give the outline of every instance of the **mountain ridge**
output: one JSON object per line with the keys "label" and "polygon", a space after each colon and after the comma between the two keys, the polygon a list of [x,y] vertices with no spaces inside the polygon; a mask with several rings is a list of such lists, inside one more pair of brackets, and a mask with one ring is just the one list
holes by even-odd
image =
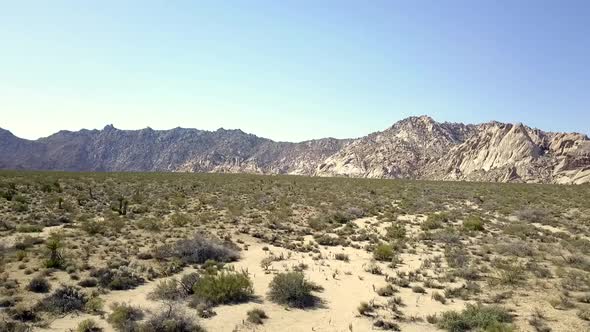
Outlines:
{"label": "mountain ridge", "polygon": [[411,179],[580,184],[590,182],[590,140],[586,134],[549,132],[519,124],[511,124],[494,121],[478,124],[438,122],[426,115],[406,117],[385,129],[357,138],[345,139],[323,138],[297,142],[276,141],[245,132],[239,129],[218,129],[214,131],[178,127],[167,130],[155,130],[149,127],[135,130],[122,130],[108,124],[102,129],[72,131],[62,130],[49,136],[33,140],[19,138],[8,130],[0,128],[0,168],[77,171],[143,171],[255,173],[262,174],[291,174],[317,176],[339,176],[377,178],[407,178]]}

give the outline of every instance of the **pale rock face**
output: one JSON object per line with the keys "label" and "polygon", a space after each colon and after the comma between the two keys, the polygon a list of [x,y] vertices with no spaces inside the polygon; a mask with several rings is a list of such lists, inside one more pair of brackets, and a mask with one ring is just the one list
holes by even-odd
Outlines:
{"label": "pale rock face", "polygon": [[61,131],[51,136],[34,141],[17,138],[8,131],[0,129],[0,169],[44,169],[74,171],[142,171],[209,172],[363,177],[372,178],[408,178],[412,179],[579,184],[590,182],[590,141],[586,135],[574,133],[551,133],[518,124],[508,124],[493,122],[476,125],[468,125],[457,123],[438,123],[426,115],[402,120],[385,130],[355,139],[320,139],[297,143],[276,142],[237,130],[220,129],[214,132],[191,129],[154,130],[150,128],[128,131],[107,126],[102,130]]}

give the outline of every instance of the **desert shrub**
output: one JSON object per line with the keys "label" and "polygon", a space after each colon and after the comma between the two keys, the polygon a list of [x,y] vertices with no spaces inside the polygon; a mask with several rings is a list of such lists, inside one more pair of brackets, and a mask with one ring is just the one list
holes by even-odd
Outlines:
{"label": "desert shrub", "polygon": [[192,272],[184,275],[181,278],[179,284],[180,289],[184,292],[185,295],[190,295],[194,294],[194,286],[198,283],[200,279],[200,275],[196,272]]}
{"label": "desert shrub", "polygon": [[97,296],[93,296],[95,297],[91,297],[86,303],[85,306],[85,310],[87,313],[96,314],[103,314],[104,300]]}
{"label": "desert shrub", "polygon": [[42,276],[37,276],[31,280],[27,286],[27,290],[37,293],[46,293],[50,290],[51,286],[49,282]]}
{"label": "desert shrub", "polygon": [[421,294],[425,294],[426,292],[426,290],[422,287],[418,285],[416,285],[412,287],[412,291],[415,293]]}
{"label": "desert shrub", "polygon": [[372,313],[373,313],[375,309],[374,306],[368,303],[363,301],[364,302],[361,302],[357,308],[358,313],[364,316],[368,316]]}
{"label": "desert shrub", "polygon": [[42,232],[42,231],[44,227],[42,225],[34,224],[25,224],[23,225],[17,225],[16,230],[17,232],[22,233],[37,233]]}
{"label": "desert shrub", "polygon": [[159,282],[156,286],[153,291],[148,294],[148,299],[154,300],[165,301],[174,301],[179,300],[184,297],[184,293],[180,287],[178,281],[175,279],[171,279],[167,280],[163,280]]}
{"label": "desert shrub", "polygon": [[89,220],[82,222],[80,226],[82,230],[83,230],[89,234],[89,235],[104,234],[106,233],[106,224],[102,222],[95,220]]}
{"label": "desert shrub", "polygon": [[157,232],[160,231],[161,227],[161,222],[158,220],[152,217],[146,217],[136,222],[136,224],[138,228],[153,232]]}
{"label": "desert shrub", "polygon": [[373,252],[373,256],[376,260],[381,261],[390,261],[393,259],[394,255],[394,251],[391,245],[387,244],[379,244],[374,248]]}
{"label": "desert shrub", "polygon": [[382,270],[380,266],[374,262],[370,262],[365,268],[365,271],[375,275],[381,275],[383,274]]}
{"label": "desert shrub", "polygon": [[322,234],[320,235],[315,235],[314,238],[317,243],[321,245],[328,246],[346,245],[346,239],[338,236],[327,234]]}
{"label": "desert shrub", "polygon": [[252,282],[246,272],[223,271],[216,274],[207,274],[201,277],[199,281],[195,284],[193,289],[195,297],[204,302],[209,303],[214,305],[232,303],[238,303],[246,301],[253,295],[253,287]]}
{"label": "desert shrub", "polygon": [[98,284],[98,280],[94,278],[85,278],[78,283],[78,285],[85,288],[96,287]]}
{"label": "desert shrub", "polygon": [[18,303],[15,307],[8,310],[8,315],[14,320],[22,322],[32,322],[37,321],[39,317],[37,315],[35,308],[22,303]]}
{"label": "desert shrub", "polygon": [[11,296],[6,296],[8,297],[0,297],[0,308],[5,308],[12,307],[17,303],[17,299],[16,298]]}
{"label": "desert shrub", "polygon": [[317,235],[318,234],[314,235],[314,237],[315,241],[320,245],[325,246],[332,246],[343,245],[347,241],[342,238],[338,236],[334,235],[326,234]]}
{"label": "desert shrub", "polygon": [[585,310],[580,310],[577,312],[577,316],[581,319],[586,321],[590,321],[590,309],[583,309]]}
{"label": "desert shrub", "polygon": [[471,281],[467,281],[465,285],[456,287],[446,288],[444,291],[444,296],[447,298],[460,298],[464,300],[468,299],[473,295],[479,294],[481,291],[481,287],[476,283]]}
{"label": "desert shrub", "polygon": [[382,330],[397,331],[401,331],[401,329],[398,324],[394,322],[381,319],[377,319],[373,324],[373,326],[378,328]]}
{"label": "desert shrub", "polygon": [[493,327],[495,328],[511,322],[512,320],[512,315],[504,308],[497,306],[486,306],[479,304],[467,304],[466,308],[460,312],[454,311],[449,311],[443,312],[439,319],[437,324],[439,328],[452,332],[456,332],[476,330],[487,330]]}
{"label": "desert shrub", "polygon": [[85,319],[79,323],[76,329],[77,332],[98,332],[103,331],[103,330],[94,319]]}
{"label": "desert shrub", "polygon": [[140,332],[205,332],[205,329],[198,324],[194,318],[175,308],[171,309],[162,310],[158,313],[147,318],[146,321],[140,324],[138,330]]}
{"label": "desert shrub", "polygon": [[528,322],[537,332],[551,332],[552,330],[545,322],[545,318],[542,312],[537,309],[533,313],[529,319]]}
{"label": "desert shrub", "polygon": [[41,310],[58,314],[64,314],[72,312],[79,312],[83,311],[88,300],[85,294],[82,293],[77,287],[63,285],[62,286],[40,301],[39,306]]}
{"label": "desert shrub", "polygon": [[163,259],[175,257],[180,258],[183,263],[188,264],[201,264],[209,260],[213,260],[219,262],[231,262],[239,259],[239,255],[235,248],[231,247],[228,245],[212,239],[209,239],[201,235],[196,235],[191,239],[181,240],[172,245],[168,245],[160,248],[155,256],[160,259]]}
{"label": "desert shrub", "polygon": [[523,222],[511,222],[504,227],[503,230],[505,234],[512,235],[521,238],[522,240],[526,240],[532,238],[538,237],[538,230],[535,226],[527,224]]}
{"label": "desert shrub", "polygon": [[457,268],[465,266],[469,263],[470,257],[466,249],[462,247],[453,247],[447,246],[444,253],[449,267],[453,268]]}
{"label": "desert shrub", "polygon": [[136,331],[138,326],[137,321],[143,319],[144,315],[142,310],[138,308],[126,304],[114,303],[111,307],[112,312],[107,318],[108,323],[117,331]]}
{"label": "desert shrub", "polygon": [[554,308],[558,310],[566,310],[571,309],[575,307],[575,304],[571,301],[569,297],[565,295],[561,295],[557,298],[554,298],[549,300],[549,304]]}
{"label": "desert shrub", "polygon": [[270,290],[268,296],[270,300],[276,303],[286,305],[293,307],[302,308],[311,307],[317,304],[318,298],[311,293],[321,289],[315,284],[306,280],[304,274],[300,272],[288,272],[275,275],[269,286]]}
{"label": "desert shrub", "polygon": [[446,299],[444,295],[438,292],[433,292],[431,296],[434,300],[439,302],[443,304],[446,304]]}
{"label": "desert shrub", "polygon": [[16,202],[13,205],[13,211],[18,213],[27,212],[29,208],[28,203]]}
{"label": "desert shrub", "polygon": [[176,227],[181,227],[185,226],[190,223],[192,219],[188,214],[184,213],[174,213],[174,214],[170,216],[170,222]]}
{"label": "desert shrub", "polygon": [[549,214],[547,210],[540,208],[530,207],[518,211],[515,213],[519,220],[524,221],[540,223],[546,222],[549,216]]}
{"label": "desert shrub", "polygon": [[448,214],[444,213],[439,213],[437,214],[430,214],[424,222],[422,222],[420,226],[422,230],[426,231],[441,228],[445,225],[443,224],[449,222],[449,218]]}
{"label": "desert shrub", "polygon": [[386,235],[387,239],[392,240],[400,240],[405,238],[406,234],[406,230],[403,224],[397,223],[395,223],[387,228],[386,229]]}
{"label": "desert shrub", "polygon": [[398,291],[398,290],[393,287],[393,286],[389,284],[387,285],[376,289],[376,293],[380,296],[387,297],[391,296]]}
{"label": "desert shrub", "polygon": [[341,253],[336,253],[334,257],[335,257],[336,260],[345,261],[343,262],[348,262],[349,260],[349,256],[347,254]]}
{"label": "desert shrub", "polygon": [[256,308],[247,312],[247,321],[258,325],[263,324],[264,320],[268,318],[267,314],[261,309],[257,308]]}
{"label": "desert shrub", "polygon": [[153,258],[153,255],[150,253],[146,252],[142,252],[137,254],[137,258],[141,260],[148,260]]}
{"label": "desert shrub", "polygon": [[472,231],[484,231],[484,220],[480,217],[479,216],[471,215],[463,221],[463,225],[462,225],[465,230]]}
{"label": "desert shrub", "polygon": [[502,255],[520,257],[531,257],[535,254],[534,249],[530,244],[524,241],[520,240],[514,240],[516,241],[503,242],[496,244],[495,248],[498,253]]}
{"label": "desert shrub", "polygon": [[570,270],[560,275],[562,278],[561,282],[561,286],[565,289],[571,291],[586,291],[590,290],[590,275],[582,271],[574,270]]}
{"label": "desert shrub", "polygon": [[549,268],[534,261],[530,261],[525,264],[526,270],[530,271],[532,274],[539,278],[543,278],[547,279],[552,277],[552,273],[550,269]]}
{"label": "desert shrub", "polygon": [[428,232],[421,234],[421,238],[432,240],[438,242],[444,243],[446,245],[461,245],[461,237],[459,233],[453,228],[447,228],[443,229],[440,229],[432,232]]}
{"label": "desert shrub", "polygon": [[106,288],[113,290],[123,290],[132,289],[138,286],[144,282],[143,278],[135,273],[124,267],[120,267],[115,269],[104,268],[97,270],[91,272],[91,276],[98,279],[98,283],[101,287]]}
{"label": "desert shrub", "polygon": [[[503,285],[515,286],[523,283],[526,279],[526,271],[525,267],[521,264],[512,261],[508,261],[498,260],[493,263],[493,265],[496,270],[496,274],[497,276],[495,281]],[[493,279],[491,282],[494,283]]]}

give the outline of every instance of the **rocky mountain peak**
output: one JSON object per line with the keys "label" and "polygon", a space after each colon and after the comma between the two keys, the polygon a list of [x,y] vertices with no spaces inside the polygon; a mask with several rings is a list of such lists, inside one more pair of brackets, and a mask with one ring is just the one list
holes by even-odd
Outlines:
{"label": "rocky mountain peak", "polygon": [[140,130],[120,130],[109,124],[100,130],[63,131],[45,138],[34,141],[23,140],[0,128],[0,168],[46,169],[76,171],[179,171],[202,172],[243,172],[265,174],[287,174],[381,178],[409,178],[413,179],[523,182],[590,183],[590,141],[586,135],[573,133],[549,133],[529,127],[521,123],[509,124],[494,121],[475,125],[456,123],[438,122],[427,115],[405,118],[384,130],[355,139],[324,138],[297,143],[277,142],[235,129],[219,129],[213,132],[179,127],[169,130],[154,130],[148,127]]}

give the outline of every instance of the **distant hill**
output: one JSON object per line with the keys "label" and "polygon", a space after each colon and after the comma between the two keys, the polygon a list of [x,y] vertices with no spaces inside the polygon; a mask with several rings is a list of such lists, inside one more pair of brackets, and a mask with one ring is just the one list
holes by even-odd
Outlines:
{"label": "distant hill", "polygon": [[493,122],[474,125],[457,123],[439,123],[427,116],[407,118],[380,132],[376,132],[357,139],[339,139],[327,138],[296,143],[277,142],[237,130],[208,131],[179,128],[168,130],[119,130],[110,125],[101,130],[61,131],[48,137],[32,141],[19,138],[6,130],[0,129],[0,168],[77,171],[159,171],[182,172],[238,172],[268,174],[292,174],[316,176],[340,176],[378,178],[406,178],[413,179],[580,184],[590,182],[590,139],[584,134],[546,132],[523,125]]}

